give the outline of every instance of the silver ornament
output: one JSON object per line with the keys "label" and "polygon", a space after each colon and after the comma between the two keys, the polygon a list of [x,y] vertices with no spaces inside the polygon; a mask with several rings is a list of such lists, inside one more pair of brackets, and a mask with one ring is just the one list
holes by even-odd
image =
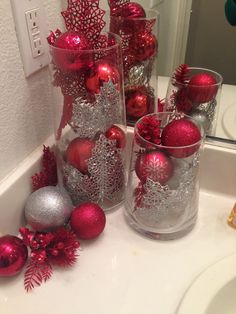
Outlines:
{"label": "silver ornament", "polygon": [[192,110],[190,115],[196,122],[202,126],[205,132],[208,131],[211,125],[211,122],[206,112],[202,110],[197,109],[193,109],[195,110]]}
{"label": "silver ornament", "polygon": [[25,217],[27,222],[34,230],[39,231],[51,229],[61,226],[69,220],[73,207],[71,200],[69,196],[65,190],[61,190],[59,187],[49,186],[48,187],[44,187],[32,193],[29,197],[26,203],[25,208]]}
{"label": "silver ornament", "polygon": [[143,64],[139,65],[136,65],[131,68],[130,69],[128,73],[129,84],[132,85],[145,85],[143,84],[147,81],[145,75],[145,68]]}

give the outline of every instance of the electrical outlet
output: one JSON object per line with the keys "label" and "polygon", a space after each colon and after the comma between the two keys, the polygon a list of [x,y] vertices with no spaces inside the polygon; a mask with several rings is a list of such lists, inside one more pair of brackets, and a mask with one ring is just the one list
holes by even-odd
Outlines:
{"label": "electrical outlet", "polygon": [[49,60],[48,45],[46,39],[48,32],[46,21],[45,12],[43,5],[41,0],[11,0],[11,4],[14,18],[15,22],[15,28],[24,69],[26,77],[37,71],[45,66],[49,64]]}

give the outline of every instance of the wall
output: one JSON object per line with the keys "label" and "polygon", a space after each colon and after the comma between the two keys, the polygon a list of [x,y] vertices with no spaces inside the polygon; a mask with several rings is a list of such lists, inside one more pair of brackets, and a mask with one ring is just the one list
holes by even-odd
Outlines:
{"label": "wall", "polygon": [[236,84],[235,66],[236,64],[236,28],[230,25],[225,18],[224,9],[225,0],[199,0],[197,1],[193,1],[192,11],[193,10],[190,22],[189,36],[186,57],[186,63],[192,66],[198,66],[212,69],[222,74],[224,78],[224,82],[228,84]]}
{"label": "wall", "polygon": [[[52,131],[51,119],[50,115],[52,100],[48,67],[38,72],[27,79],[25,79],[17,42],[11,8],[9,0],[0,0],[0,42],[1,46],[0,53],[0,128],[0,181],[11,171],[29,154],[38,146],[42,144]],[[56,0],[44,0],[44,2],[48,17],[49,26],[52,30],[56,25],[60,26],[60,1]]]}

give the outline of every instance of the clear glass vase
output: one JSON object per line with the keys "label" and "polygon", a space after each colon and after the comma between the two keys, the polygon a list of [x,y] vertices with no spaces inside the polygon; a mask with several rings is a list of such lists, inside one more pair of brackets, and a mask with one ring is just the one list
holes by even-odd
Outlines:
{"label": "clear glass vase", "polygon": [[[125,215],[128,222],[135,230],[147,236],[155,239],[166,240],[178,238],[182,236],[191,230],[195,224],[198,212],[199,186],[199,176],[198,176],[200,152],[204,136],[204,130],[194,120],[187,116],[177,113],[170,113],[165,112],[148,115],[152,117],[152,123],[158,123],[159,127],[160,140],[154,143],[147,140],[140,130],[142,129],[143,122],[146,117],[141,118],[135,125],[127,189],[125,207]],[[173,139],[176,133],[181,136],[181,132],[182,128],[189,128],[189,133],[194,132],[199,136],[197,141],[190,145],[181,146],[167,146],[163,144],[168,131]],[[178,145],[178,140],[176,137],[176,144]]]}
{"label": "clear glass vase", "polygon": [[189,67],[189,71],[185,78],[185,82],[179,82],[177,77],[173,74],[169,82],[165,104],[165,111],[173,111],[182,112],[190,116],[199,122],[203,127],[207,135],[215,136],[219,107],[221,93],[222,81],[223,81],[222,76],[218,73],[209,69],[193,67]]}
{"label": "clear glass vase", "polygon": [[157,96],[157,61],[158,45],[159,13],[154,10],[145,10],[146,18],[139,18],[115,16],[111,15],[110,20],[110,30],[120,36],[122,40],[122,45],[125,91],[125,100],[127,120],[128,125],[134,125],[137,120],[146,114],[156,112],[155,108]]}
{"label": "clear glass vase", "polygon": [[57,48],[50,45],[50,51],[52,59],[51,66],[52,81],[55,103],[54,123],[55,127],[59,184],[64,186],[69,193],[75,206],[85,201],[92,201],[97,203],[105,210],[112,209],[124,199],[125,178],[126,134],[126,120],[124,104],[123,69],[122,63],[120,39],[117,35],[110,33],[103,33],[103,47],[99,49],[85,50],[72,50]]}

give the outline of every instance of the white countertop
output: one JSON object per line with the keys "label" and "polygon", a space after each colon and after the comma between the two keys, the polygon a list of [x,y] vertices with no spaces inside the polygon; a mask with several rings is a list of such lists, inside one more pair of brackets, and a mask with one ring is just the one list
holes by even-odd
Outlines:
{"label": "white countertop", "polygon": [[[217,148],[211,145],[206,145],[204,156],[208,153],[203,169],[202,189],[200,194],[199,217],[195,228],[186,236],[178,240],[163,242],[153,240],[143,237],[128,226],[124,219],[123,208],[107,214],[107,223],[103,234],[97,240],[81,243],[81,249],[78,261],[73,268],[56,270],[52,278],[45,284],[28,294],[24,291],[23,280],[23,273],[16,277],[10,278],[0,278],[0,314],[48,314],[52,313],[63,314],[175,314],[178,305],[186,290],[195,278],[207,267],[218,260],[236,252],[236,231],[227,225],[226,220],[235,202],[236,171],[235,166],[236,150]],[[38,164],[41,153],[41,147],[36,155],[28,158],[23,167],[21,167],[1,185],[0,194],[0,208],[1,216],[6,218],[0,229],[9,232],[20,224],[22,214],[21,208],[30,189],[30,177]],[[168,78],[159,79],[159,97],[163,97],[164,91],[167,85]]]}
{"label": "white countertop", "polygon": [[[227,138],[236,140],[236,85],[231,85],[223,84],[222,89],[220,103],[219,108],[217,125],[216,130],[216,136],[222,138]],[[158,97],[161,99],[166,97],[166,91],[168,87],[169,78],[160,76],[158,78]]]}

